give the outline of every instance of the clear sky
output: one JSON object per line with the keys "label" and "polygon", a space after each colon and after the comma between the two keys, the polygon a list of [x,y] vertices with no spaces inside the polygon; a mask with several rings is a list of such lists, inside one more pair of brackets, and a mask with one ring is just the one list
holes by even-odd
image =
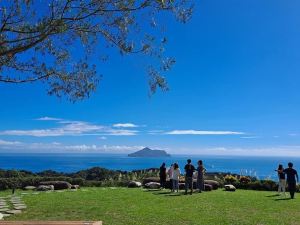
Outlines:
{"label": "clear sky", "polygon": [[21,85],[0,84],[0,152],[97,152],[124,153],[131,152],[145,146],[167,150],[171,153],[184,154],[253,155],[289,155],[300,156],[300,26],[299,1],[265,0],[242,1],[238,0],[197,0],[195,12],[191,21],[185,25],[175,23],[171,20],[166,22],[169,41],[167,53],[175,57],[177,62],[174,68],[167,75],[170,91],[165,93],[157,93],[149,99],[146,74],[136,58],[121,57],[115,54],[108,63],[99,65],[98,71],[104,76],[99,88],[89,99],[74,104],[47,95],[41,83]]}

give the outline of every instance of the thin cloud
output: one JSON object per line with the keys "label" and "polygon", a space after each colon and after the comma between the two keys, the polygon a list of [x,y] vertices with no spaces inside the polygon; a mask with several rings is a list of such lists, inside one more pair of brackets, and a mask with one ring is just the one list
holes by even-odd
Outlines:
{"label": "thin cloud", "polygon": [[88,136],[99,135],[103,136],[103,135],[126,136],[131,136],[136,135],[139,131],[135,130],[121,129],[113,128],[106,126],[98,125],[87,122],[81,121],[61,120],[57,121],[58,127],[41,129],[21,130],[8,130],[0,131],[0,135],[15,136],[23,136],[46,137],[69,136]]}
{"label": "thin cloud", "polygon": [[15,141],[9,141],[1,140],[0,138],[0,146],[10,146],[21,145],[22,143],[23,142]]}
{"label": "thin cloud", "polygon": [[0,140],[0,150],[8,150],[18,152],[83,152],[106,153],[127,153],[141,149],[145,147],[143,146],[135,145],[131,146],[123,145],[105,145],[87,144],[83,144],[71,145],[54,142],[50,143],[35,143],[37,142],[32,143],[16,142],[18,141],[12,142],[8,141]]}
{"label": "thin cloud", "polygon": [[261,137],[258,136],[243,136],[239,138],[246,139],[256,139]]}
{"label": "thin cloud", "polygon": [[228,131],[213,131],[195,130],[174,130],[166,132],[163,134],[174,135],[240,135],[244,134],[244,132]]}
{"label": "thin cloud", "polygon": [[42,121],[58,121],[63,120],[59,118],[49,117],[45,116],[47,117],[43,117],[35,119],[35,120]]}
{"label": "thin cloud", "polygon": [[139,126],[132,123],[116,123],[118,124],[114,124],[111,126],[118,128],[134,128],[139,127]]}

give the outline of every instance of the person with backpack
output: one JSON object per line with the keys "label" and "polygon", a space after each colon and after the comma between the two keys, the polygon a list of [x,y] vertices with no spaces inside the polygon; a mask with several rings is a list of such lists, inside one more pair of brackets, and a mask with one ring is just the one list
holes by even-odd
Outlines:
{"label": "person with backpack", "polygon": [[195,170],[195,168],[191,163],[191,159],[189,159],[188,158],[187,163],[184,168],[185,170],[185,194],[187,194],[189,188],[191,190],[190,192],[191,196],[193,192],[193,174]]}

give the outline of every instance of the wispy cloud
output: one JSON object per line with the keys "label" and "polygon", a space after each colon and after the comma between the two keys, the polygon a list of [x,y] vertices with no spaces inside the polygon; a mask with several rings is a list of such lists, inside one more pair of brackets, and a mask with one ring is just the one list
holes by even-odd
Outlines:
{"label": "wispy cloud", "polygon": [[246,139],[256,139],[261,137],[258,136],[243,136],[239,138]]}
{"label": "wispy cloud", "polygon": [[[126,136],[130,136],[135,135],[139,132],[137,130],[133,130],[114,128],[108,126],[98,125],[83,121],[74,121],[58,119],[56,123],[60,126],[52,128],[39,129],[23,130],[8,130],[0,131],[0,135],[21,136],[47,137],[68,136],[99,135],[103,136],[103,135]],[[51,118],[49,117],[43,117],[43,120],[51,120],[46,118]]]}
{"label": "wispy cloud", "polygon": [[15,141],[9,141],[1,140],[0,138],[0,146],[17,146],[23,144],[21,142]]}
{"label": "wispy cloud", "polygon": [[41,117],[34,120],[43,121],[59,121],[63,119],[51,117],[45,116],[46,117]]}
{"label": "wispy cloud", "polygon": [[163,134],[174,135],[239,135],[244,134],[244,132],[228,131],[214,131],[196,130],[174,130],[166,132]]}
{"label": "wispy cloud", "polygon": [[172,153],[181,154],[186,154],[186,153],[198,155],[198,154],[205,155],[219,155],[230,156],[228,155],[237,156],[279,156],[285,156],[300,157],[300,146],[277,146],[255,147],[233,147],[223,146],[225,147],[219,146],[221,147],[211,147],[185,148],[173,149]]}
{"label": "wispy cloud", "polygon": [[132,123],[116,123],[118,124],[113,124],[113,127],[120,128],[134,128],[139,127],[139,126]]}
{"label": "wispy cloud", "polygon": [[123,145],[104,145],[88,144],[84,144],[68,145],[56,142],[48,143],[39,143],[41,142],[28,143],[16,141],[8,141],[0,140],[0,150],[6,150],[20,152],[93,152],[98,153],[96,152],[103,153],[126,153],[139,150],[145,147],[143,146],[135,145],[131,146]]}

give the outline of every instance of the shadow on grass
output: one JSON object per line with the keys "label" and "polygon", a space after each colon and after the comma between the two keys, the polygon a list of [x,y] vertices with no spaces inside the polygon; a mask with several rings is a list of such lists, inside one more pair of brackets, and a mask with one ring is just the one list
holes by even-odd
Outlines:
{"label": "shadow on grass", "polygon": [[281,195],[278,194],[275,194],[266,196],[264,197],[277,197]]}
{"label": "shadow on grass", "polygon": [[160,193],[155,192],[151,194],[158,195],[165,195],[169,194],[169,195],[173,192],[158,192]]}
{"label": "shadow on grass", "polygon": [[282,198],[280,199],[274,199],[274,201],[280,201],[287,200],[291,200],[291,198]]}
{"label": "shadow on grass", "polygon": [[163,190],[157,189],[145,189],[142,191],[149,192],[154,192],[161,191]]}

